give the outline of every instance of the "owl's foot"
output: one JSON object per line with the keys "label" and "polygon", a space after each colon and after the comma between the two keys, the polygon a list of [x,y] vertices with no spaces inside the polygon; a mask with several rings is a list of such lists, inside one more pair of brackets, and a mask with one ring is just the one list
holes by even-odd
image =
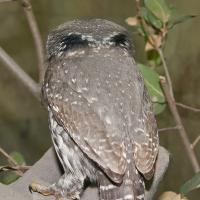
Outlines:
{"label": "owl's foot", "polygon": [[80,199],[80,194],[82,190],[83,186],[83,181],[81,181],[75,177],[71,174],[64,174],[59,180],[58,182],[49,186],[45,186],[34,182],[29,185],[29,188],[31,192],[36,192],[41,194],[45,196],[50,196],[50,195],[54,196],[56,200],[76,200]]}
{"label": "owl's foot", "polygon": [[36,192],[41,194],[45,196],[55,195],[55,192],[51,186],[45,186],[38,183],[32,182],[29,186],[30,191],[32,192]]}

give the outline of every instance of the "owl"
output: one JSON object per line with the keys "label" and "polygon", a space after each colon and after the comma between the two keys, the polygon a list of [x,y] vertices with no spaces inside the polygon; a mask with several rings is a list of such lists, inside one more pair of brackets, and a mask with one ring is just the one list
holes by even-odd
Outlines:
{"label": "owl", "polygon": [[132,45],[130,37],[126,29],[112,22],[102,19],[92,19],[88,20],[76,20],[68,22],[60,26],[49,34],[46,47],[47,51],[47,67],[42,90],[42,99],[48,110],[49,116],[49,124],[53,143],[55,150],[64,170],[64,173],[58,182],[48,187],[36,185],[32,187],[33,190],[47,195],[54,195],[56,199],[69,200],[80,199],[86,184],[95,184],[99,186],[99,200],[141,200],[145,199],[144,193],[145,187],[144,181],[152,178],[157,155],[159,142],[156,123],[152,108],[152,104],[144,84],[144,81],[132,55]]}

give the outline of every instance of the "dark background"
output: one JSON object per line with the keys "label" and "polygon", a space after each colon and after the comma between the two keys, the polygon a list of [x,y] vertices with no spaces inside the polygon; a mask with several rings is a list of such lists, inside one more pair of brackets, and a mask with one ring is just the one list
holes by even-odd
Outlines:
{"label": "dark background", "polygon": [[[47,112],[35,98],[7,69],[7,68],[0,63],[0,146],[4,148],[7,152],[18,151],[23,154],[28,164],[32,164],[41,157],[46,150],[51,146],[51,142],[48,129],[47,116]],[[33,7],[44,42],[45,41],[49,30],[66,21],[77,18],[90,18],[95,17],[104,18],[116,22],[129,29],[133,34],[133,39],[135,46],[135,57],[137,62],[145,62],[144,43],[142,38],[137,35],[135,29],[126,25],[125,19],[130,16],[134,16],[135,12],[135,7],[134,0],[57,0],[34,0],[32,3]],[[165,50],[165,53],[173,83],[175,91],[175,96],[178,102],[182,102],[193,106],[200,107],[200,83],[199,79],[200,75],[200,18],[198,17],[178,26],[170,32]],[[37,61],[33,40],[22,8],[18,2],[0,3],[0,44],[33,79],[38,80]],[[161,144],[169,150],[171,159],[170,165],[163,182],[160,186],[158,193],[169,190],[178,191],[180,186],[194,174],[181,141],[178,132],[174,131],[166,132],[160,134]],[[200,133],[200,114],[181,109],[180,112],[191,141],[193,141]],[[178,0],[174,1],[170,1],[177,9],[178,13],[183,14],[200,14],[200,1],[196,0]],[[168,110],[157,117],[159,127],[174,126],[173,120]],[[195,200],[200,200],[200,191],[191,192],[190,199]],[[195,151],[200,162],[200,145],[196,145]]]}

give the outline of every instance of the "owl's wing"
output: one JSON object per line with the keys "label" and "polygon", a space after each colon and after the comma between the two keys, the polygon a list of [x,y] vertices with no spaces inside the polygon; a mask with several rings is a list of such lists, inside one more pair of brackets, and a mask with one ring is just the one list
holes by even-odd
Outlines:
{"label": "owl's wing", "polygon": [[106,126],[106,122],[95,112],[93,108],[90,104],[87,98],[70,86],[67,82],[61,83],[54,81],[54,86],[51,85],[51,77],[49,83],[47,80],[48,87],[47,91],[46,88],[43,88],[43,97],[52,111],[54,116],[58,123],[62,125],[68,132],[72,138],[81,150],[101,168],[107,175],[110,179],[117,183],[121,182],[126,169],[125,148],[124,144],[120,136],[121,134],[117,132],[119,130],[111,130]]}
{"label": "owl's wing", "polygon": [[134,156],[137,169],[144,175],[146,179],[150,179],[153,176],[154,172],[154,166],[156,158],[157,158],[159,141],[157,127],[155,117],[153,112],[152,105],[150,98],[147,92],[147,90],[145,86],[143,86],[142,101],[141,112],[140,113],[138,127],[136,130],[143,138],[142,142],[137,142],[137,140],[134,141],[135,145]]}

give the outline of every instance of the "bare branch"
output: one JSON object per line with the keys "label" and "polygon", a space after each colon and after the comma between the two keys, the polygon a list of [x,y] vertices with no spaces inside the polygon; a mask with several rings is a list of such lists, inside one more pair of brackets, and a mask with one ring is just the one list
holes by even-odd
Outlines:
{"label": "bare branch", "polygon": [[0,4],[1,3],[13,2],[17,0],[0,0]]}
{"label": "bare branch", "polygon": [[[10,161],[10,164],[11,162],[13,166],[18,166],[18,163],[8,154],[7,154],[5,150],[3,150],[0,146],[0,153]],[[20,176],[21,176],[24,174],[20,171],[16,171],[16,174]]]}
{"label": "bare branch", "polygon": [[[187,135],[187,133],[184,127],[180,116],[177,109],[175,101],[173,94],[173,93],[171,94],[169,87],[170,87],[167,83],[165,79],[163,77],[160,82],[163,88],[164,93],[170,109],[176,123],[179,128],[180,129],[178,129],[183,143],[187,153],[192,165],[194,172],[197,173],[200,169],[200,167],[198,161],[194,152],[192,148],[191,147],[189,139]],[[165,60],[163,60],[161,61],[165,63]],[[164,58],[162,55],[161,59]]]}
{"label": "bare branch", "polygon": [[176,105],[183,108],[187,109],[194,112],[200,112],[200,109],[198,108],[197,108],[183,104],[183,103],[176,102]]}
{"label": "bare branch", "polygon": [[191,145],[191,148],[194,149],[196,145],[197,145],[200,140],[200,135],[198,135],[198,136]]}
{"label": "bare branch", "polygon": [[32,6],[30,0],[19,0],[23,3],[22,4],[29,26],[30,29],[33,37],[36,50],[38,61],[39,74],[39,78],[40,84],[43,79],[44,71],[44,60],[45,62],[44,53],[43,44],[42,39],[38,26],[34,13],[32,9]]}
{"label": "bare branch", "polygon": [[135,0],[136,2],[136,11],[139,18],[140,16],[140,9],[141,11],[140,7],[141,8],[140,4],[140,0]]}
{"label": "bare branch", "polygon": [[24,173],[29,169],[30,169],[31,166],[21,165],[18,164],[4,149],[0,147],[0,153],[10,162],[12,166],[0,166],[0,171],[4,171],[11,170],[15,171],[16,174],[20,176],[24,175],[22,174]]}
{"label": "bare branch", "polygon": [[0,147],[0,153],[5,157],[14,165],[18,165],[16,161],[4,150]]}
{"label": "bare branch", "polygon": [[30,166],[22,165],[19,165],[15,166],[0,166],[0,171],[7,171],[12,170],[13,171],[17,171],[21,173],[24,173],[32,167]]}
{"label": "bare branch", "polygon": [[165,58],[164,57],[162,49],[158,48],[156,48],[156,50],[158,53],[161,59],[165,73],[168,86],[169,86],[168,88],[171,96],[174,101],[174,97],[173,88],[172,82],[168,69]]}
{"label": "bare branch", "polygon": [[38,99],[40,99],[39,94],[39,85],[23,70],[22,69],[5,51],[0,47],[0,61],[5,64],[10,71],[24,84],[34,96]]}
{"label": "bare branch", "polygon": [[177,130],[180,128],[177,126],[173,126],[175,127],[170,127],[162,128],[158,129],[158,133],[159,132],[172,131]]}

